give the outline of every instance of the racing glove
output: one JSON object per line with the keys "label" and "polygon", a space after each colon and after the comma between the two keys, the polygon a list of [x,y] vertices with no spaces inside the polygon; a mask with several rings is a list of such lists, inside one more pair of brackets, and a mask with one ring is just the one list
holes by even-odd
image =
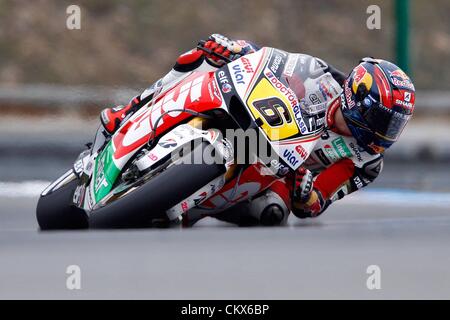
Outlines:
{"label": "racing glove", "polygon": [[312,172],[304,168],[300,168],[295,175],[295,181],[293,203],[293,209],[292,211],[295,216],[299,218],[311,218],[319,216],[322,212],[324,207],[325,202],[321,194],[318,190],[313,187],[314,183]]}
{"label": "racing glove", "polygon": [[229,62],[233,61],[247,53],[245,49],[235,41],[231,40],[224,36],[219,34],[212,34],[207,41],[201,41],[199,44],[199,48],[205,52],[205,57],[209,63],[216,67],[220,67]]}

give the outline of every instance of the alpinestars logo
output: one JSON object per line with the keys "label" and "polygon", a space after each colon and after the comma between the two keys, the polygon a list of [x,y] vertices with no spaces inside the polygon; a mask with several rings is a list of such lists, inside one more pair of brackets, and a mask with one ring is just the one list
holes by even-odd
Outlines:
{"label": "alpinestars logo", "polygon": [[165,140],[158,143],[158,145],[164,148],[168,148],[177,146],[177,142],[173,139],[171,138],[166,140]]}
{"label": "alpinestars logo", "polygon": [[404,95],[404,101],[409,102],[411,101],[411,93],[409,92],[405,92]]}

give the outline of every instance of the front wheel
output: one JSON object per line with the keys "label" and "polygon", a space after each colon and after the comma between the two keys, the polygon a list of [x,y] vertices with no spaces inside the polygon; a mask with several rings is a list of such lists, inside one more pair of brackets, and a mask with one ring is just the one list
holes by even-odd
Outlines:
{"label": "front wheel", "polygon": [[[182,163],[173,163],[144,183],[132,189],[126,189],[123,194],[111,197],[112,202],[108,202],[102,207],[92,210],[89,217],[89,228],[134,228],[151,227],[153,219],[167,219],[166,211],[190,196],[216,178],[223,174],[226,170],[224,164],[186,164]],[[207,145],[204,141],[199,147],[194,149],[187,157],[194,156],[198,152],[202,152]]]}
{"label": "front wheel", "polygon": [[73,205],[72,200],[75,190],[78,184],[78,179],[74,179],[57,189],[45,195],[42,195],[39,199],[36,210],[36,217],[41,230],[72,229],[83,229],[88,227],[88,220],[85,211]]}

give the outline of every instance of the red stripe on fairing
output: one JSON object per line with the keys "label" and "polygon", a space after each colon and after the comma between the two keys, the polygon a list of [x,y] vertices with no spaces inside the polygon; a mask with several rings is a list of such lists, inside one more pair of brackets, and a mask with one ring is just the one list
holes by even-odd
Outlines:
{"label": "red stripe on fairing", "polygon": [[265,60],[264,58],[266,54],[266,48],[261,49],[263,50],[260,60],[258,63],[254,73],[253,74],[246,91],[244,97],[246,97],[249,90],[252,86],[252,83],[255,76],[260,74],[259,69],[261,64],[263,60]]}
{"label": "red stripe on fairing", "polygon": [[282,141],[277,144],[284,145],[297,144],[301,143],[310,142],[316,140],[320,138],[322,134],[322,131],[320,134],[316,135],[311,138],[298,139],[293,141]]}
{"label": "red stripe on fairing", "polygon": [[[114,159],[119,159],[130,154],[146,143],[153,133],[153,127],[154,123],[151,120],[154,113],[161,115],[166,111],[163,104],[154,107],[150,107],[140,115],[134,119],[129,120],[113,137],[113,143],[116,150],[114,154]],[[221,107],[222,102],[214,95],[210,97],[208,89],[208,84],[214,80],[214,72],[202,74],[205,78],[202,82],[201,93],[201,98],[195,101],[190,101],[190,92],[192,85],[188,88],[189,92],[183,105],[184,108],[190,109],[199,112],[203,112]],[[156,131],[156,137],[167,131],[192,115],[185,113],[181,113],[175,116],[168,115],[164,115]],[[158,98],[155,104],[168,95],[174,93],[172,100],[177,101],[180,95],[180,90],[183,85],[193,81],[202,75],[201,73],[194,73],[166,92]],[[129,145],[124,145],[123,141],[132,125],[136,130],[139,126],[149,124],[149,130],[139,137],[137,137],[135,141],[131,141]]]}
{"label": "red stripe on fairing", "polygon": [[393,101],[389,81],[383,71],[377,66],[376,65],[374,69],[375,71],[375,78],[376,84],[378,88],[380,99],[380,103],[386,107],[391,108],[392,108],[393,104]]}

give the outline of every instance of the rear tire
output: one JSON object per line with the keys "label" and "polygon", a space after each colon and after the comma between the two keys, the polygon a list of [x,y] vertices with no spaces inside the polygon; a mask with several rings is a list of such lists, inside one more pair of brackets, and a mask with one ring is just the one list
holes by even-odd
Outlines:
{"label": "rear tire", "polygon": [[72,200],[75,189],[78,184],[78,180],[76,179],[71,181],[59,189],[39,198],[36,211],[36,215],[39,226],[41,230],[73,229],[84,229],[88,227],[88,220],[85,211],[73,205]]}

